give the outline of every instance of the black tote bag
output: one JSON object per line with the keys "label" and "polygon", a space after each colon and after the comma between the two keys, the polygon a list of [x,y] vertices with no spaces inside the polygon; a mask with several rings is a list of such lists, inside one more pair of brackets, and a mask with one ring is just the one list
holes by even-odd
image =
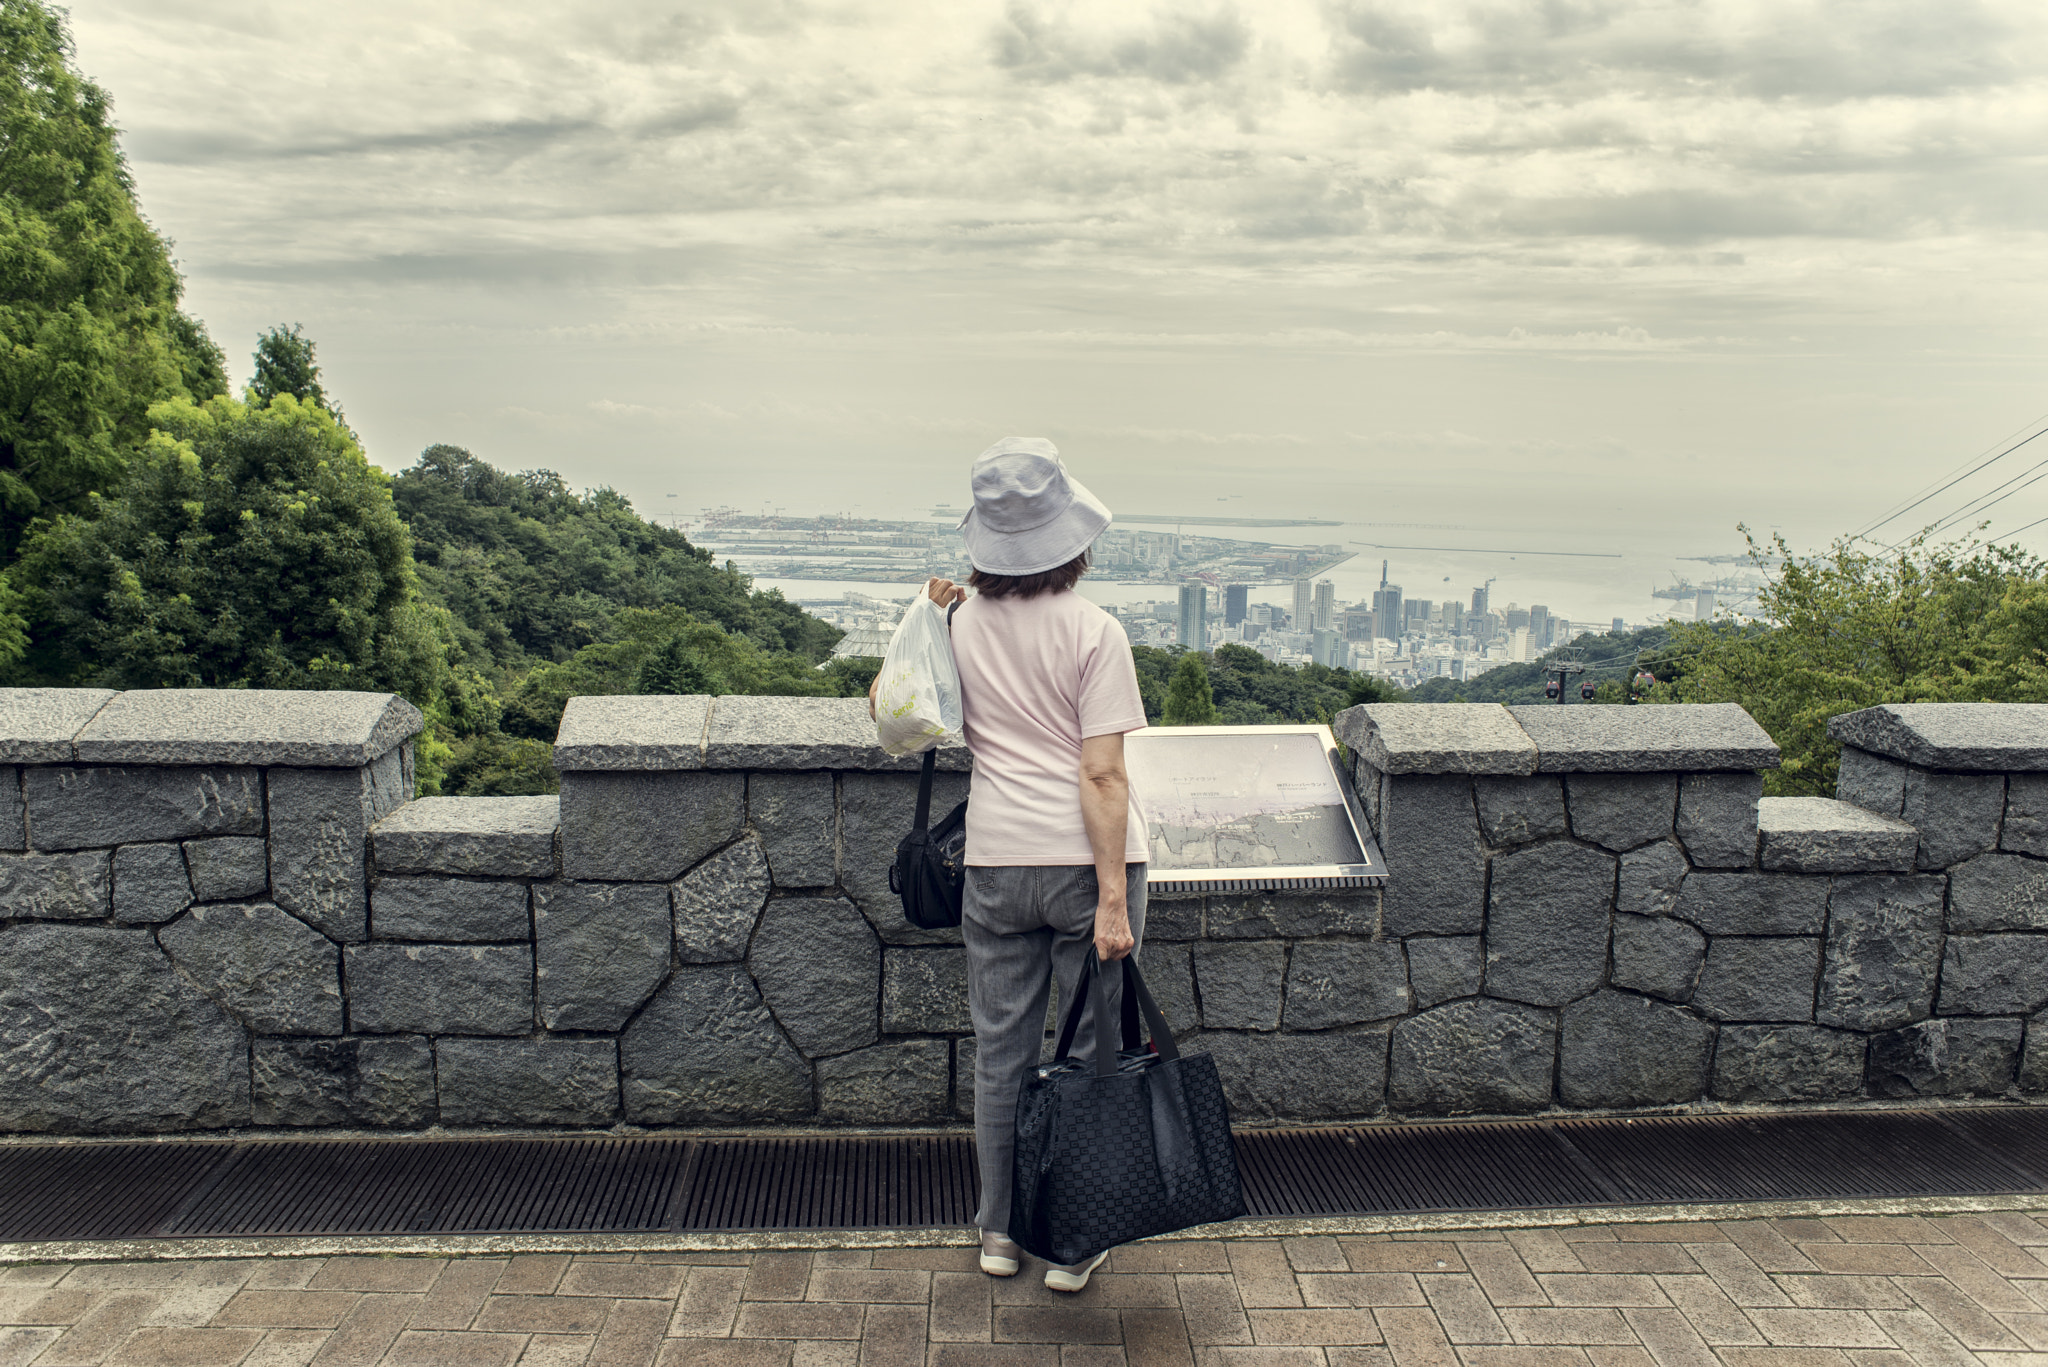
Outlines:
{"label": "black tote bag", "polygon": [[[1223,1091],[1210,1055],[1181,1056],[1132,959],[1122,959],[1126,1010],[1121,1013],[1122,1050],[1113,1046],[1105,980],[1092,953],[1060,1034],[1054,1063],[1028,1072],[1019,1093],[1009,1237],[1034,1255],[1060,1265],[1075,1265],[1121,1243],[1196,1225],[1233,1219],[1246,1213]],[[1069,1058],[1084,1001],[1093,995],[1094,1067]],[[1153,1044],[1146,1050],[1139,1041],[1134,996]]]}

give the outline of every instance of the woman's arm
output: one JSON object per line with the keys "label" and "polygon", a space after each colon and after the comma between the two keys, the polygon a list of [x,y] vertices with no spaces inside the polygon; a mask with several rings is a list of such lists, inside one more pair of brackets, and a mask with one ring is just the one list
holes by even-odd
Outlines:
{"label": "woman's arm", "polygon": [[1126,842],[1128,822],[1129,785],[1124,760],[1124,736],[1119,732],[1082,740],[1079,780],[1080,803],[1097,875],[1098,902],[1095,921],[1095,941],[1100,958],[1111,961],[1128,956],[1134,947],[1126,900]]}

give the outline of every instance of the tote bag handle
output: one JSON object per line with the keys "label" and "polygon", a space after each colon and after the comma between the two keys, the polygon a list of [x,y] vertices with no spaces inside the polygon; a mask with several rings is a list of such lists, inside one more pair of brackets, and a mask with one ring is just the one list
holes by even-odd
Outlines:
{"label": "tote bag handle", "polygon": [[[1117,1073],[1117,1045],[1112,1043],[1106,979],[1099,970],[1099,956],[1090,953],[1085,962],[1082,977],[1064,1019],[1055,1054],[1055,1064],[1067,1061],[1078,1029],[1083,1002],[1091,996],[1095,1003],[1094,1021],[1095,1069],[1098,1076],[1111,1076]],[[1171,1031],[1145,985],[1142,975],[1129,955],[1121,960],[1127,1002],[1133,992],[1152,1043],[1162,1062],[1176,1061],[1180,1056]],[[1124,1047],[1135,1047],[1142,1041],[1132,1037],[1122,1041]]]}

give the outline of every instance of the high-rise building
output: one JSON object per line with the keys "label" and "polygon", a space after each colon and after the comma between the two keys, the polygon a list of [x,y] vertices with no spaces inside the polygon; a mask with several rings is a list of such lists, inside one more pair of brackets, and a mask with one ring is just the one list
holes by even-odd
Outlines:
{"label": "high-rise building", "polygon": [[1331,628],[1316,628],[1312,635],[1311,656],[1315,663],[1334,668],[1343,666],[1348,657],[1347,647],[1340,634]]}
{"label": "high-rise building", "polygon": [[1621,635],[1626,633],[1626,628],[1624,618],[1617,616],[1612,619],[1611,628],[1612,634]]}
{"label": "high-rise building", "polygon": [[1530,645],[1538,651],[1552,645],[1553,624],[1547,605],[1532,605],[1529,611],[1529,621],[1528,625]]}
{"label": "high-rise building", "polygon": [[1312,621],[1313,585],[1307,577],[1294,580],[1289,628],[1297,633],[1311,631]]}
{"label": "high-rise building", "polygon": [[1464,605],[1454,600],[1447,600],[1442,604],[1443,622],[1447,634],[1454,635],[1463,634],[1465,611]]}
{"label": "high-rise building", "polygon": [[1224,623],[1226,627],[1235,627],[1246,619],[1248,608],[1248,586],[1241,584],[1232,584],[1224,588]]}
{"label": "high-rise building", "polygon": [[1402,609],[1407,631],[1425,631],[1433,605],[1431,600],[1407,600]]}
{"label": "high-rise building", "polygon": [[1335,626],[1335,586],[1331,579],[1322,579],[1314,585],[1311,613],[1311,625],[1314,630],[1332,630]]}
{"label": "high-rise building", "polygon": [[1696,594],[1695,605],[1695,619],[1701,621],[1710,620],[1714,615],[1716,608],[1716,598],[1713,590],[1701,590]]}
{"label": "high-rise building", "polygon": [[1177,641],[1190,649],[1198,651],[1206,650],[1207,591],[1204,583],[1181,584],[1179,591]]}
{"label": "high-rise building", "polygon": [[1530,625],[1530,612],[1510,603],[1501,618],[1503,628],[1510,632],[1517,630],[1527,630]]}
{"label": "high-rise building", "polygon": [[1368,642],[1374,639],[1375,621],[1372,609],[1363,605],[1353,605],[1340,614],[1341,635],[1349,642]]}
{"label": "high-rise building", "polygon": [[1475,587],[1472,591],[1470,611],[1475,615],[1485,615],[1489,610],[1489,597],[1488,590],[1484,587]]}

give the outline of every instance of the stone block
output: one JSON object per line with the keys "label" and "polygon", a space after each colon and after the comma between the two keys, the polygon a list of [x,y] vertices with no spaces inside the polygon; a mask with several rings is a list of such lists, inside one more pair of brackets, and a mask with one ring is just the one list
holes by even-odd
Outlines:
{"label": "stone block", "polygon": [[1557,1012],[1512,1002],[1476,999],[1442,1005],[1394,1024],[1387,1087],[1388,1106],[1395,1111],[1434,1114],[1527,1113],[1550,1106],[1556,1054]]}
{"label": "stone block", "polygon": [[1949,897],[1948,928],[1951,933],[1969,934],[2004,931],[2048,930],[2048,864],[2016,855],[1984,854],[1950,869],[1948,876]]}
{"label": "stone block", "polygon": [[1715,1057],[1711,1095],[1717,1100],[1734,1103],[1785,1102],[1821,1102],[1860,1095],[1865,1073],[1866,1040],[1863,1035],[1804,1024],[1772,1025],[1730,1025],[1722,1027]]}
{"label": "stone block", "polygon": [[1961,774],[1931,773],[1917,768],[1908,770],[1902,819],[1920,832],[1916,866],[1924,870],[1942,869],[1997,847],[2005,800],[2005,776],[2001,774]]}
{"label": "stone block", "polygon": [[784,888],[824,887],[837,882],[837,804],[834,774],[827,772],[769,773],[755,772],[747,777],[748,821],[758,836],[775,883]]}
{"label": "stone block", "polygon": [[782,1033],[745,968],[735,965],[679,968],[619,1039],[624,1115],[634,1124],[754,1124],[803,1117],[815,1109],[812,1068]]}
{"label": "stone block", "polygon": [[1942,930],[1942,880],[1937,877],[1877,877],[1837,879],[1831,897],[1829,926],[1815,1018],[1820,1024],[1867,1031],[1902,1025],[1930,1014],[1938,968]]}
{"label": "stone block", "polygon": [[1846,745],[1840,753],[1836,798],[1889,818],[1903,818],[1907,767],[1892,760]]}
{"label": "stone block", "polygon": [[[884,941],[893,944],[961,944],[959,929],[925,931],[912,926],[904,917],[899,896],[890,891],[888,877],[898,843],[911,829],[918,786],[917,774],[848,772],[840,775],[841,837],[840,885]],[[965,774],[942,772],[935,775],[931,812],[936,821],[968,797],[969,778]]]}
{"label": "stone block", "polygon": [[1618,853],[1632,850],[1672,835],[1676,805],[1677,777],[1667,773],[1601,773],[1573,774],[1565,780],[1572,832],[1581,839],[1592,841]]}
{"label": "stone block", "polygon": [[[1290,939],[1332,935],[1372,936],[1380,927],[1381,894],[1376,889],[1349,889],[1318,893],[1277,892],[1211,895],[1207,900],[1207,936],[1212,939]],[[1155,909],[1159,903],[1147,906],[1146,937],[1157,935]]]}
{"label": "stone block", "polygon": [[1757,806],[1762,790],[1762,778],[1754,773],[1685,774],[1680,777],[1676,831],[1693,864],[1701,868],[1746,869],[1756,860],[1759,834]]}
{"label": "stone block", "polygon": [[1562,778],[1554,775],[1516,778],[1484,777],[1473,780],[1481,832],[1487,845],[1500,848],[1561,836],[1567,832]]}
{"label": "stone block", "polygon": [[706,859],[669,888],[677,957],[683,963],[734,962],[742,959],[771,888],[771,872],[760,841],[749,834]]}
{"label": "stone block", "polygon": [[887,1042],[821,1061],[816,1065],[818,1117],[824,1121],[862,1125],[935,1123],[947,1118],[951,1078],[950,1042],[943,1039],[914,1039]]}
{"label": "stone block", "polygon": [[270,878],[276,902],[335,940],[360,941],[368,934],[366,851],[369,828],[396,805],[393,785],[383,781],[396,774],[396,751],[384,761],[385,774],[375,767],[360,769],[271,769],[267,785],[270,813]]}
{"label": "stone block", "polygon": [[2048,1011],[2033,1016],[2027,1024],[2017,1083],[2018,1089],[2024,1093],[2037,1094],[2048,1090]]}
{"label": "stone block", "polygon": [[[1148,943],[1155,941],[1188,941],[1202,938],[1204,933],[1204,898],[1199,894],[1169,895],[1147,889],[1143,939]],[[1378,902],[1376,894],[1371,900],[1373,916],[1377,919]]]}
{"label": "stone block", "polygon": [[1691,1005],[1714,1020],[1754,1022],[1810,1022],[1814,1016],[1815,983],[1820,964],[1821,941],[1815,938],[1754,938],[1715,935],[1709,944],[1706,960]]}
{"label": "stone block", "polygon": [[23,771],[30,844],[37,850],[55,851],[220,834],[259,835],[264,832],[264,806],[258,770],[246,768],[127,768],[85,767],[81,768],[31,768]]}
{"label": "stone block", "polygon": [[1558,1078],[1559,1095],[1566,1106],[1601,1108],[1674,1105],[1692,1102],[1705,1095],[1715,1027],[1679,1007],[1622,992],[1604,990],[1561,1011]]}
{"label": "stone block", "polygon": [[1826,923],[1830,880],[1823,876],[1755,873],[1736,874],[1696,872],[1687,878],[1671,914],[1712,935],[1812,935],[1821,933]]}
{"label": "stone block", "polygon": [[247,1035],[239,1023],[174,967],[147,929],[19,924],[0,929],[0,1132],[144,1133],[230,1128],[250,1123]]}
{"label": "stone block", "polygon": [[810,1057],[838,1054],[875,1043],[878,1038],[878,1003],[881,985],[881,947],[869,926],[851,905],[840,898],[787,898],[770,901],[763,914],[746,962],[774,1016],[797,1047]]}
{"label": "stone block", "polygon": [[1399,942],[1336,941],[1295,944],[1288,962],[1283,1027],[1288,1030],[1318,1030],[1403,1016],[1411,1009],[1406,960]]}
{"label": "stone block", "polygon": [[1194,981],[1191,946],[1183,943],[1153,943],[1149,938],[1139,952],[1139,961],[1147,987],[1175,1035],[1196,1029],[1200,1024],[1200,1015]]}
{"label": "stone block", "polygon": [[355,944],[344,947],[344,977],[351,1028],[357,1032],[493,1035],[524,1035],[533,1029],[533,955],[526,946],[383,944]]}
{"label": "stone block", "polygon": [[1706,937],[1686,922],[1663,917],[1647,917],[1619,914],[1614,921],[1610,980],[1615,987],[1628,989],[1673,1002],[1686,1002],[1692,998],[1706,954]]}
{"label": "stone block", "polygon": [[2048,771],[2048,705],[1999,703],[1893,703],[1833,717],[1827,725],[1828,737],[1845,745],[1922,768],[1977,772]]}
{"label": "stone block", "polygon": [[76,759],[73,739],[100,710],[118,695],[114,690],[71,688],[0,688],[0,763],[33,764],[65,764]]}
{"label": "stone block", "polygon": [[[706,768],[760,771],[842,770],[888,770],[918,772],[923,756],[891,756],[881,749],[865,698],[796,697],[757,695],[724,695],[712,701],[703,760]],[[964,772],[971,766],[970,755],[959,735],[948,735],[939,744],[936,764],[941,771]]]}
{"label": "stone block", "polygon": [[1625,854],[1621,858],[1616,903],[1617,911],[1641,915],[1662,916],[1672,914],[1689,871],[1686,858],[1676,845],[1668,841],[1660,841]]}
{"label": "stone block", "polygon": [[209,904],[198,907],[161,931],[158,939],[167,953],[206,993],[231,1011],[253,1032],[271,1035],[341,1035],[343,1028],[338,949],[330,940],[271,904]]}
{"label": "stone block", "polygon": [[[940,947],[932,948],[892,948],[884,951],[880,1027],[884,1034],[971,1033],[974,1028],[968,1005],[968,968],[965,948]],[[820,1073],[820,1087],[824,1087],[824,1073]]]}
{"label": "stone block", "polygon": [[22,789],[21,770],[13,768],[0,768],[0,850],[27,850],[26,805]]}
{"label": "stone block", "polygon": [[259,1126],[398,1128],[419,1128],[433,1123],[437,1115],[434,1058],[429,1041],[423,1036],[358,1036],[333,1039],[256,1039],[251,1042],[252,1124]]}
{"label": "stone block", "polygon": [[1947,1018],[1926,1020],[1875,1036],[1869,1045],[1868,1088],[1872,1095],[1897,1099],[2003,1095],[2014,1086],[2024,1024],[2019,1019]]}
{"label": "stone block", "polygon": [[82,763],[154,765],[217,764],[349,769],[371,764],[422,731],[425,719],[415,706],[391,693],[178,688],[127,691],[108,701],[77,734],[74,747]]}
{"label": "stone block", "polygon": [[744,821],[744,773],[564,772],[561,779],[560,808],[563,875],[571,880],[668,882],[740,835]]}
{"label": "stone block", "polygon": [[595,771],[672,771],[702,769],[704,735],[712,699],[704,695],[572,696],[565,707],[552,753],[554,767],[560,773]]}
{"label": "stone block", "polygon": [[1478,995],[1483,984],[1484,962],[1480,936],[1412,937],[1405,942],[1413,1005],[1415,1010],[1427,1010],[1445,1001]]}
{"label": "stone block", "polygon": [[459,1039],[441,1039],[436,1045],[439,1110],[445,1124],[570,1125],[585,1126],[610,1124],[619,1116],[619,1082],[616,1041],[609,1039]]}
{"label": "stone block", "polygon": [[549,1031],[615,1031],[622,1028],[668,973],[673,932],[667,887],[654,883],[558,883],[533,886],[533,917],[537,1002],[541,1025]]}
{"label": "stone block", "polygon": [[1397,938],[1413,934],[1468,934],[1480,931],[1484,916],[1486,871],[1471,780],[1463,776],[1390,776],[1382,799],[1378,838],[1391,877],[1382,889],[1382,919],[1386,934]]}
{"label": "stone block", "polygon": [[200,902],[261,899],[267,892],[269,884],[267,845],[261,837],[219,837],[184,842],[183,852],[194,897]]}
{"label": "stone block", "polygon": [[1197,943],[1192,951],[1205,1028],[1268,1031],[1279,1030],[1286,970],[1286,946],[1276,942],[1246,943]]}
{"label": "stone block", "polygon": [[1238,1121],[1275,1120],[1314,1122],[1370,1116],[1385,1110],[1389,1026],[1383,1024],[1299,1035],[1207,1033],[1183,1046],[1184,1050],[1205,1051],[1213,1057],[1233,1118]]}
{"label": "stone block", "polygon": [[1779,750],[1762,728],[1736,703],[1650,707],[1519,705],[1507,709],[1538,747],[1538,773],[1595,772],[1667,772],[1753,770],[1778,766]]}
{"label": "stone block", "polygon": [[1495,858],[1485,939],[1486,960],[1484,990],[1488,996],[1554,1007],[1588,994],[1600,985],[1605,973],[1617,865],[1614,857],[1579,845],[1553,842]]}
{"label": "stone block", "polygon": [[1332,723],[1336,736],[1368,765],[1386,774],[1453,774],[1527,775],[1535,772],[1538,751],[1527,734],[1499,704],[1438,705],[1398,703],[1371,703],[1340,710]]}
{"label": "stone block", "polygon": [[35,919],[103,919],[111,914],[110,852],[102,850],[58,855],[0,855],[0,917]]}
{"label": "stone block", "polygon": [[2048,936],[2033,934],[1991,934],[1947,937],[1936,1009],[1941,1015],[1998,1015],[2031,1014],[2048,1006]]}
{"label": "stone block", "polygon": [[522,882],[427,876],[385,876],[378,878],[371,891],[370,933],[378,939],[444,942],[493,942],[529,940],[533,932],[528,903],[528,885]]}
{"label": "stone block", "polygon": [[376,868],[381,872],[549,879],[557,875],[557,833],[560,825],[559,798],[554,795],[503,797],[426,797],[408,803],[378,821],[371,833]]}
{"label": "stone block", "polygon": [[1905,872],[1913,869],[1919,834],[1912,826],[1833,799],[1814,797],[1772,797],[1759,800],[1760,864],[1764,870],[1803,873]]}
{"label": "stone block", "polygon": [[2007,798],[2000,839],[2000,849],[2048,857],[2048,774],[2013,773],[2007,776]]}

